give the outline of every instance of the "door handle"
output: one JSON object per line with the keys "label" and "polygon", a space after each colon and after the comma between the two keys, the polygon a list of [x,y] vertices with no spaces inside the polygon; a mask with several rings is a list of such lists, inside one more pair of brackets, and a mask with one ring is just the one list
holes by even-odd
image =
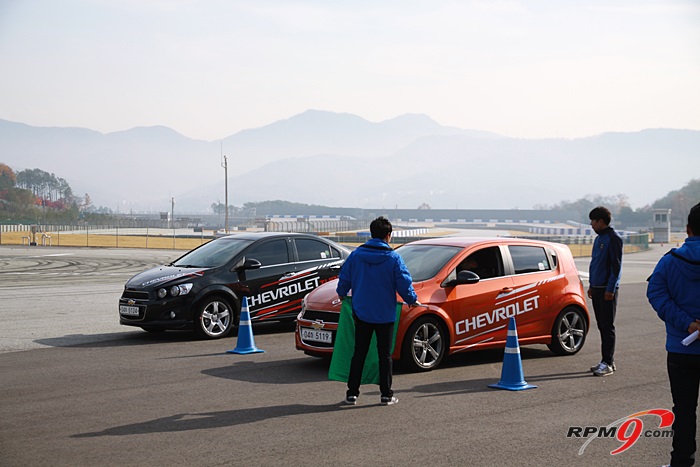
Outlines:
{"label": "door handle", "polygon": [[513,291],[514,289],[511,287],[506,287],[502,288],[501,292],[503,292],[508,293]]}

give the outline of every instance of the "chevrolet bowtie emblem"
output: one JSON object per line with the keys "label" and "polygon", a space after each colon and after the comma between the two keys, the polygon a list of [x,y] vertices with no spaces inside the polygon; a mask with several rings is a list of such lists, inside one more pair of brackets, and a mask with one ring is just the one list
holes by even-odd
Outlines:
{"label": "chevrolet bowtie emblem", "polygon": [[131,306],[135,305],[136,302],[132,299],[129,299],[127,303],[127,304]]}
{"label": "chevrolet bowtie emblem", "polygon": [[317,330],[323,328],[325,324],[322,322],[316,321],[311,324],[311,325],[313,328]]}

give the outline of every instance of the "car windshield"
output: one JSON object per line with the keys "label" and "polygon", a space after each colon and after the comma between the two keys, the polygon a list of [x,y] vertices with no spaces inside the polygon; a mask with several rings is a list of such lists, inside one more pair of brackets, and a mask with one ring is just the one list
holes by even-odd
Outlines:
{"label": "car windshield", "polygon": [[458,253],[463,249],[459,247],[431,245],[414,245],[408,244],[396,249],[395,251],[401,255],[411,275],[414,282],[420,282],[434,277],[440,269]]}
{"label": "car windshield", "polygon": [[181,257],[172,263],[173,266],[182,267],[193,267],[210,268],[223,266],[236,256],[239,253],[252,243],[252,240],[247,240],[227,238],[219,238],[211,241],[195,249]]}

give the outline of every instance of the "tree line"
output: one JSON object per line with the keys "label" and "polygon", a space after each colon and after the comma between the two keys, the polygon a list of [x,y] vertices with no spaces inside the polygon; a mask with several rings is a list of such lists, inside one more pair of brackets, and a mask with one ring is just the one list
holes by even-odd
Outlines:
{"label": "tree line", "polygon": [[76,221],[82,212],[91,205],[89,195],[82,197],[75,196],[69,184],[66,180],[55,175],[39,169],[26,169],[16,173],[6,164],[0,162],[0,214],[3,219],[20,222],[54,221],[67,222]]}
{"label": "tree line", "polygon": [[[75,196],[68,182],[63,178],[36,168],[23,170],[16,173],[4,163],[0,163],[0,220],[9,220],[37,222],[41,220],[54,219],[63,222],[72,222],[88,217],[110,216],[112,212],[108,208],[94,207],[87,192],[83,197]],[[589,195],[573,201],[564,201],[551,205],[535,205],[534,209],[571,211],[579,213],[579,222],[588,223],[588,214],[595,206],[602,205],[610,209],[617,225],[621,225],[625,228],[644,227],[650,222],[652,209],[662,208],[671,209],[674,226],[684,226],[690,208],[700,201],[700,179],[693,179],[682,188],[670,192],[662,198],[649,205],[634,210],[630,207],[627,196],[623,194],[611,195]],[[319,214],[334,209],[325,206],[304,204],[278,200],[246,203],[241,207],[229,206],[229,214],[263,215],[268,212],[279,212],[292,206],[300,213]],[[221,214],[225,213],[226,207],[223,203],[218,202],[211,205],[212,212]]]}
{"label": "tree line", "polygon": [[17,173],[15,186],[21,189],[25,189],[30,191],[37,197],[43,200],[54,202],[60,199],[71,200],[73,197],[72,189],[66,180],[39,169],[27,169]]}
{"label": "tree line", "polygon": [[605,206],[610,209],[616,224],[628,227],[639,227],[647,225],[651,217],[652,209],[672,209],[671,216],[674,226],[679,227],[685,226],[690,208],[700,201],[700,179],[692,179],[681,189],[672,191],[662,198],[655,201],[651,204],[634,210],[630,207],[627,196],[623,194],[609,196],[597,195],[589,195],[574,201],[563,201],[552,206],[544,205],[535,206],[535,209],[554,209],[574,211],[579,213],[581,217],[580,222],[587,223],[588,214],[595,206]]}

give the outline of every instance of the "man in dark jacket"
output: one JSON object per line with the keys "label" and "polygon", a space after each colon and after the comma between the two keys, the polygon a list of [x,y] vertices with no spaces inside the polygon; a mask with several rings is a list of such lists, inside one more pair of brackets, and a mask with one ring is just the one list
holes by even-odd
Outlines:
{"label": "man in dark jacket", "polygon": [[590,286],[588,290],[588,296],[592,301],[597,324],[601,337],[601,347],[602,361],[590,368],[595,376],[604,376],[612,374],[616,369],[614,361],[614,355],[616,338],[614,325],[618,295],[618,291],[621,275],[621,267],[623,247],[622,239],[609,224],[612,218],[609,210],[599,205],[589,213],[590,225],[598,235],[594,242],[589,270],[589,276]]}
{"label": "man in dark jacket", "polygon": [[671,466],[690,466],[694,464],[696,445],[696,414],[700,381],[700,340],[695,340],[689,343],[682,341],[696,331],[700,331],[700,202],[691,209],[688,217],[687,230],[688,237],[680,248],[673,249],[661,258],[649,279],[647,298],[659,317],[665,322],[666,333],[667,366],[673,401],[673,411],[674,415]]}
{"label": "man in dark jacket", "polygon": [[411,276],[402,259],[388,244],[392,231],[392,226],[388,219],[380,217],[370,223],[370,231],[372,238],[352,252],[342,266],[336,291],[343,300],[352,289],[352,304],[355,327],[355,348],[348,378],[348,389],[346,395],[346,403],[352,405],[357,403],[363,368],[373,333],[376,334],[377,346],[379,358],[379,372],[381,399],[382,405],[392,405],[398,402],[392,391],[392,370],[391,347],[396,317],[397,293],[411,306],[417,305],[417,297],[413,288]]}

